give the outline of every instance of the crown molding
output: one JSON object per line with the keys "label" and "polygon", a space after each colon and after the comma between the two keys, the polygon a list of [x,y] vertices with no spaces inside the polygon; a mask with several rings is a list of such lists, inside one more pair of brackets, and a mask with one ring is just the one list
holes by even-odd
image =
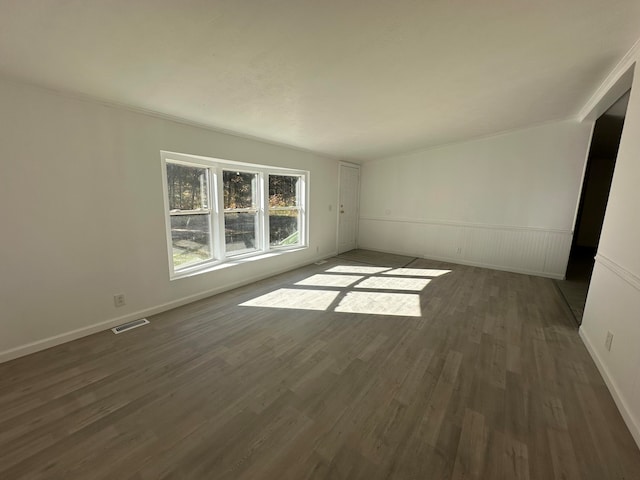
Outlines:
{"label": "crown molding", "polygon": [[590,120],[594,120],[600,116],[605,111],[630,88],[633,78],[633,67],[640,56],[640,38],[623,57],[593,94],[577,115],[579,121]]}

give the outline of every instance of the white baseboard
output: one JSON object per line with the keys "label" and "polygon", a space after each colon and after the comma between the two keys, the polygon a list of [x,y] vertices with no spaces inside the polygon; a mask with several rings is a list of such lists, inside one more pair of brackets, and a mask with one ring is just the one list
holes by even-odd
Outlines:
{"label": "white baseboard", "polygon": [[274,270],[267,274],[257,276],[220,287],[184,297],[173,301],[113,318],[54,336],[0,352],[0,363],[6,362],[24,356],[109,329],[130,321],[150,316],[166,311],[236,288],[308,265],[319,260],[335,256],[337,252],[330,253],[317,256],[284,268]]}
{"label": "white baseboard", "polygon": [[593,344],[584,330],[580,327],[579,334],[605,382],[616,404],[616,405],[622,416],[624,421],[638,446],[640,449],[640,423],[631,412],[624,398],[619,394],[619,390],[615,381],[594,347]]}

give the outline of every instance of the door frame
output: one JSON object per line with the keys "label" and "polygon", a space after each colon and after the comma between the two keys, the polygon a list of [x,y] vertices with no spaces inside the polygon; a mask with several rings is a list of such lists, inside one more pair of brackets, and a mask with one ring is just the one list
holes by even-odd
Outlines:
{"label": "door frame", "polygon": [[336,252],[340,254],[340,232],[340,208],[341,186],[342,180],[341,171],[341,167],[345,166],[347,167],[356,168],[358,171],[357,194],[356,199],[356,214],[355,237],[355,248],[358,248],[359,221],[360,203],[361,170],[361,165],[355,163],[343,161],[338,161],[338,187],[337,192],[336,215]]}

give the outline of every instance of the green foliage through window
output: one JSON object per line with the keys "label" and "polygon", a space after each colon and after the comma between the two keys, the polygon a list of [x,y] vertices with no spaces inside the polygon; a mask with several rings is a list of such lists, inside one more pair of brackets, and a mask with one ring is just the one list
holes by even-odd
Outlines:
{"label": "green foliage through window", "polygon": [[225,209],[256,208],[255,188],[256,184],[256,174],[252,173],[223,170],[224,206]]}
{"label": "green foliage through window", "polygon": [[301,178],[297,176],[269,175],[269,208],[297,206],[298,204],[298,185]]}
{"label": "green foliage through window", "polygon": [[233,162],[162,151],[165,179],[165,202],[171,277],[203,271],[206,267],[240,256],[251,256],[277,248],[282,249],[306,245],[306,219],[305,196],[307,172],[296,170]]}
{"label": "green foliage through window", "polygon": [[299,206],[299,189],[301,177],[288,175],[269,175],[269,209],[270,245],[275,247],[280,246],[288,246],[298,244],[300,239],[299,234],[300,223],[299,220],[300,211]]}
{"label": "green foliage through window", "polygon": [[181,165],[182,164],[167,163],[167,179],[170,210],[196,210],[208,208],[208,169]]}

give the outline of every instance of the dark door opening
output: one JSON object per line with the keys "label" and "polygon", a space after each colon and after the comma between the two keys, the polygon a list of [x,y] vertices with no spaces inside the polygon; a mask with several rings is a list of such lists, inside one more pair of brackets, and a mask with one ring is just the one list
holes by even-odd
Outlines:
{"label": "dark door opening", "polygon": [[593,267],[602,228],[619,146],[629,97],[628,91],[596,121],[590,147],[578,210],[572,245],[565,280],[557,282],[574,315],[578,324],[582,324],[582,317]]}

